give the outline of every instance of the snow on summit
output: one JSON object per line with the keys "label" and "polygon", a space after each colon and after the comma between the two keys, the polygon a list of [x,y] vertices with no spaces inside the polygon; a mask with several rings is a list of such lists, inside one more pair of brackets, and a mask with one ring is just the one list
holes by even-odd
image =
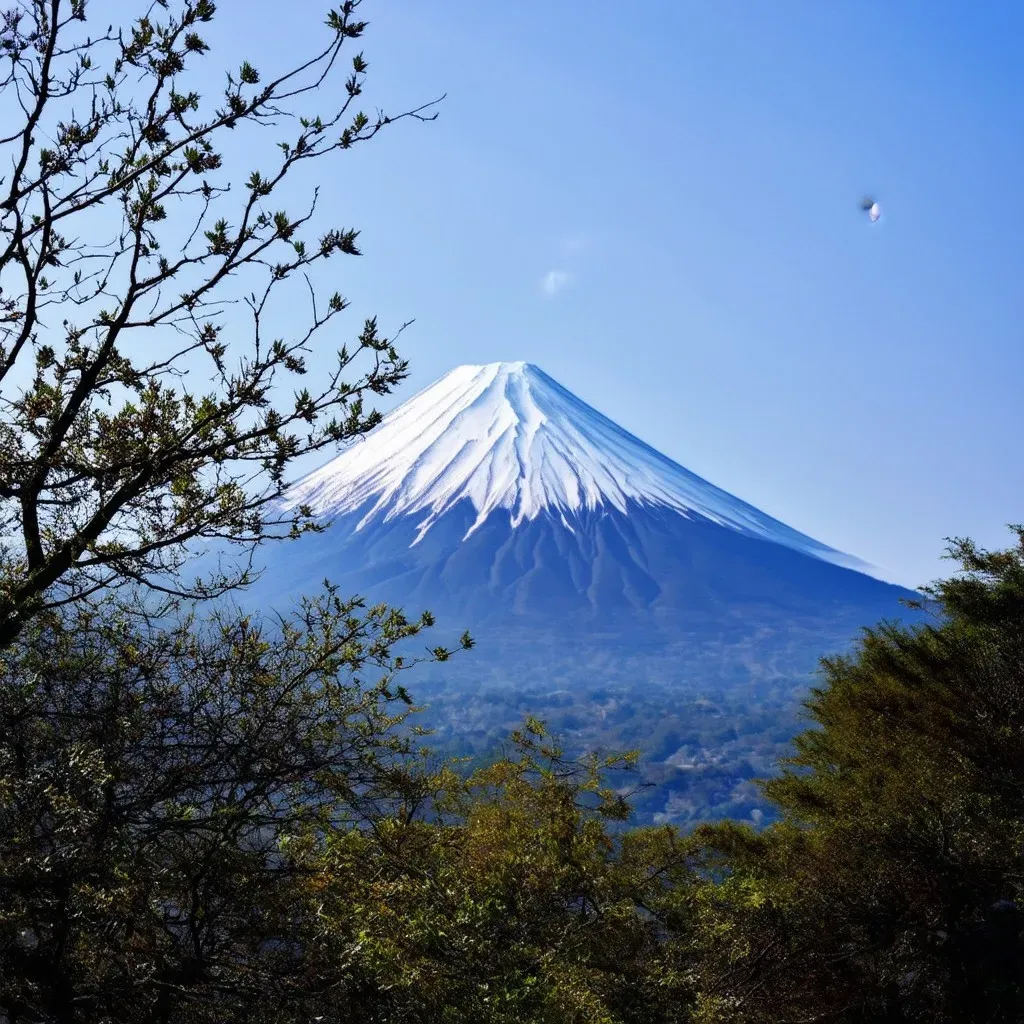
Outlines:
{"label": "snow on summit", "polygon": [[378,517],[419,516],[417,540],[444,514],[467,499],[477,514],[468,536],[496,510],[507,511],[513,527],[544,512],[558,516],[567,527],[574,514],[609,506],[625,512],[632,506],[662,506],[686,516],[697,515],[734,530],[785,545],[831,562],[851,563],[845,556],[790,528],[700,478],[648,446],[576,397],[533,365],[517,361],[457,367],[389,413],[373,431],[326,464],[293,484],[286,495],[289,508],[307,503],[319,517],[366,511],[357,529]]}

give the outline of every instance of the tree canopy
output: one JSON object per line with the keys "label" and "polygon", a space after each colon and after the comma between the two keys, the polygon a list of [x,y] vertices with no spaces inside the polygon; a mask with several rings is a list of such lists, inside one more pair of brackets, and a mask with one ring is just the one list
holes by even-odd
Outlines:
{"label": "tree canopy", "polygon": [[1024,562],[1024,531],[1018,529],[1015,548],[989,553],[964,540],[951,549],[962,570],[928,591],[936,619],[914,628],[887,624],[868,630],[853,656],[825,660],[823,680],[806,705],[815,727],[800,735],[781,776],[766,783],[766,793],[783,813],[782,823],[759,834],[731,825],[702,831],[708,869],[725,870],[740,899],[722,899],[717,911],[723,936],[720,991],[736,1020],[1016,1021],[1024,1014]]}
{"label": "tree canopy", "polygon": [[0,1004],[10,1020],[221,1020],[263,1014],[271,994],[283,1010],[276,1020],[295,1020],[347,974],[346,960],[321,959],[318,911],[303,895],[321,869],[312,862],[330,835],[372,834],[382,820],[401,822],[414,816],[433,785],[413,731],[400,729],[410,708],[397,674],[411,665],[392,649],[416,636],[429,620],[414,622],[382,607],[368,609],[328,591],[282,623],[264,625],[243,616],[220,614],[205,622],[149,623],[111,603],[63,619],[54,612],[37,619],[0,658]]}

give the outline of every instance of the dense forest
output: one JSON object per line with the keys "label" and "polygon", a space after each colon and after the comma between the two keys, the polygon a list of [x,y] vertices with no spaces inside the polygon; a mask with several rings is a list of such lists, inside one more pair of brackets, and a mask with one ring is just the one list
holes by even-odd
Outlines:
{"label": "dense forest", "polygon": [[[630,753],[571,757],[543,723],[527,716],[500,756],[478,767],[440,754],[415,704],[417,673],[474,645],[428,646],[432,622],[323,589],[281,619],[241,614],[219,599],[246,583],[246,552],[320,528],[305,511],[279,512],[288,470],[300,456],[357,438],[378,421],[367,403],[403,380],[407,364],[371,319],[316,386],[294,389],[314,342],[348,305],[324,278],[324,263],[357,254],[355,230],[319,224],[314,200],[287,211],[296,175],[318,160],[324,167],[403,120],[430,120],[433,107],[369,116],[358,110],[368,63],[350,48],[366,29],[353,0],[330,12],[304,63],[267,80],[246,60],[212,100],[189,87],[188,75],[209,53],[203,34],[217,13],[211,0],[159,1],[122,26],[91,23],[86,0],[25,0],[0,10],[5,128],[0,228],[0,1019],[11,1024],[262,1022],[527,1022],[599,1024],[1017,1021],[1024,1018],[1024,528],[1005,552],[953,544],[958,570],[923,595],[919,622],[871,626],[850,654],[826,659],[806,706],[809,722],[763,790],[771,823],[720,821],[683,829],[630,822],[637,764]],[[198,538],[231,542],[241,555],[201,581],[188,579],[189,545]],[[257,152],[263,169],[239,171]]]}

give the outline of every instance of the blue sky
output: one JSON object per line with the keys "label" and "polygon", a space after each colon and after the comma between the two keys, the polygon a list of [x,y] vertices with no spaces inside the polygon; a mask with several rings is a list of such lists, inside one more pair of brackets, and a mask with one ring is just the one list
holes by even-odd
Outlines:
{"label": "blue sky", "polygon": [[[386,327],[417,319],[403,341],[413,371],[397,402],[459,363],[522,359],[536,363],[581,397],[683,465],[803,531],[876,564],[891,578],[916,586],[949,569],[939,560],[945,536],[968,534],[991,546],[1007,542],[1004,524],[1024,519],[1021,443],[1024,432],[1024,66],[1019,58],[1024,6],[1015,2],[875,3],[750,0],[741,3],[578,0],[519,0],[515,4],[459,0],[366,0],[367,105],[395,111],[448,92],[437,123],[401,126],[329,166],[323,217],[360,228],[365,257],[339,266],[341,290],[352,299],[351,333],[365,313],[377,312]],[[254,3],[221,0],[219,53],[240,47],[266,72],[301,50],[320,22],[313,4]],[[886,216],[873,227],[856,206],[865,191],[878,194]]]}

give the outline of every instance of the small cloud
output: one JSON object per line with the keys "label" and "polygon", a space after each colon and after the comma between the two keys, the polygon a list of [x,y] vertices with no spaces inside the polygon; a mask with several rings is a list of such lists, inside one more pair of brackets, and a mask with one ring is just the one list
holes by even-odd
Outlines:
{"label": "small cloud", "polygon": [[580,252],[584,249],[586,244],[585,239],[579,236],[571,236],[563,239],[563,248],[566,253],[571,254]]}
{"label": "small cloud", "polygon": [[569,274],[565,271],[561,270],[550,270],[543,278],[541,284],[543,291],[547,296],[552,297],[568,285],[571,279]]}

